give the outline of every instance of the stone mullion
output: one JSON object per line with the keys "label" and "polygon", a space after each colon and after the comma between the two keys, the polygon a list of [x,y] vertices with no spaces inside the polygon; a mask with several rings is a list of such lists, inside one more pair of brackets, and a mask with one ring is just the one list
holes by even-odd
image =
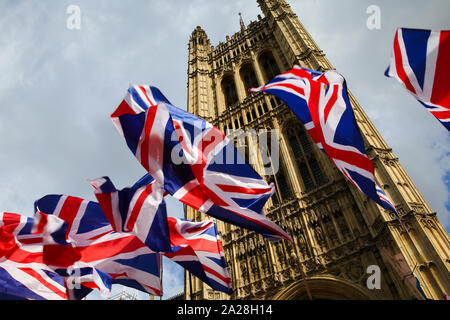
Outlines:
{"label": "stone mullion", "polygon": [[236,63],[232,62],[231,64],[232,66],[232,70],[234,70],[233,75],[234,82],[236,90],[237,95],[238,97],[239,103],[242,103],[244,100],[246,96],[243,91],[243,87],[242,82],[240,78],[239,73],[236,67]]}
{"label": "stone mullion", "polygon": [[[444,261],[450,257],[450,240],[447,233],[441,224],[437,220],[436,216],[434,216],[430,218],[434,227],[436,228],[436,232],[429,230],[429,231],[424,228],[428,237],[430,237],[434,238],[437,244],[439,245],[440,249],[440,253],[438,252],[440,256]],[[450,272],[450,264],[447,264],[446,267],[449,272]]]}
{"label": "stone mullion", "polygon": [[258,82],[259,86],[261,86],[265,85],[265,83],[262,71],[260,68],[257,58],[256,54],[252,51],[251,50],[252,64],[253,68],[255,72]]}
{"label": "stone mullion", "polygon": [[[420,253],[419,258],[420,260],[420,256],[424,258],[426,262],[432,261],[438,264],[444,264],[440,261],[440,258],[435,250],[430,250],[430,246],[424,241],[425,234],[417,232],[416,230],[421,230],[421,227],[418,221],[416,221],[417,227],[409,230],[408,235],[415,249]],[[435,288],[435,292],[443,291],[440,284],[447,284],[447,288],[450,289],[449,286],[450,282],[449,281],[448,275],[442,278],[442,274],[433,273],[432,276],[437,285]],[[437,298],[441,298],[442,294],[435,297]],[[429,269],[429,266],[426,267]],[[435,259],[438,258],[438,260]]]}
{"label": "stone mullion", "polygon": [[[417,241],[411,232],[406,233],[402,232],[400,236],[404,245],[407,247],[407,252],[411,252],[411,255],[406,254],[405,250],[405,246],[400,246],[401,250],[405,258],[409,255],[410,261],[406,260],[408,264],[412,271],[418,264],[421,265],[421,263],[429,261],[428,256],[428,252],[424,252],[424,248],[417,245]],[[433,276],[429,272],[427,264],[416,268],[416,272],[419,271],[424,276],[428,279],[428,288],[434,298],[441,298],[440,296],[438,297],[438,290],[441,289],[436,287],[436,282]]]}
{"label": "stone mullion", "polygon": [[297,166],[295,164],[295,158],[292,151],[288,146],[288,142],[287,142],[285,133],[278,127],[280,138],[280,158],[284,159],[284,163],[286,167],[285,173],[287,181],[289,181],[293,195],[300,197],[302,188],[301,187],[298,170]]}
{"label": "stone mullion", "polygon": [[[230,246],[229,252],[231,251],[232,253],[230,257],[229,256],[229,260],[230,262],[231,260],[232,268],[230,276],[233,281],[233,288],[236,288],[237,286],[238,278],[239,280],[238,274],[239,270],[238,263],[236,259],[237,256],[236,251],[235,245],[233,243],[233,238],[229,246]],[[233,294],[235,293],[234,291]]]}
{"label": "stone mullion", "polygon": [[433,212],[432,211],[425,199],[423,197],[418,191],[416,186],[415,186],[413,182],[406,172],[404,171],[400,165],[399,161],[395,158],[394,163],[393,170],[397,171],[399,174],[403,179],[403,181],[407,183],[412,194],[416,201],[417,202],[421,203],[424,207],[424,209],[429,213]]}
{"label": "stone mullion", "polygon": [[449,277],[448,273],[444,275],[442,274],[441,270],[440,270],[436,268],[436,264],[429,264],[428,268],[433,276],[435,280],[437,286],[440,290],[440,294],[438,296],[439,298],[444,297],[442,296],[450,291]]}

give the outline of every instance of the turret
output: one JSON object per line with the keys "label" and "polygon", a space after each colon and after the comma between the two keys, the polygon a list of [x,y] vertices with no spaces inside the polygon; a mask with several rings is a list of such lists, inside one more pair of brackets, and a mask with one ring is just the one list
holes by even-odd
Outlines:
{"label": "turret", "polygon": [[197,26],[192,33],[189,43],[188,83],[188,111],[197,114],[202,117],[207,117],[211,115],[209,108],[213,108],[213,103],[211,93],[211,81],[210,76],[211,67],[209,63],[208,63],[211,50],[210,42],[204,30],[199,26]]}

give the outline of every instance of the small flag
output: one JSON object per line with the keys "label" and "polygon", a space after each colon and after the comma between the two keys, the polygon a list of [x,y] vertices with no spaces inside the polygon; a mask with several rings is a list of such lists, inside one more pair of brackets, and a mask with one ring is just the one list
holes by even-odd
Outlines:
{"label": "small flag", "polygon": [[241,31],[244,31],[245,30],[245,26],[242,16],[242,15],[239,11],[239,15],[240,19],[239,19]]}
{"label": "small flag", "polygon": [[168,220],[170,231],[170,238],[173,252],[164,254],[167,257],[181,265],[192,274],[210,286],[212,289],[230,294],[231,292],[231,280],[229,276],[219,235],[217,231],[216,223],[213,219],[200,222],[193,222],[186,220],[169,217]]}

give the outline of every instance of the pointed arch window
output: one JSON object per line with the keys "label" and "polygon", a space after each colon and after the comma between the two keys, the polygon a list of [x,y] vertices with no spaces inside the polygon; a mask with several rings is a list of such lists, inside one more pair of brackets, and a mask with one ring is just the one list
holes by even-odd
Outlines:
{"label": "pointed arch window", "polygon": [[[279,159],[280,163],[278,165],[278,171],[273,175],[268,176],[267,180],[269,184],[274,182],[275,187],[275,191],[272,197],[272,201],[275,206],[279,205],[279,204],[292,198],[293,194],[287,180],[287,176],[283,166],[282,159]],[[267,137],[267,150],[261,152],[267,152],[267,156],[268,156],[272,159],[270,150],[272,150],[271,141],[271,136],[269,131]],[[264,166],[267,168],[271,166],[273,168],[274,166],[272,161]]]}
{"label": "pointed arch window", "polygon": [[240,72],[241,78],[244,84],[247,93],[250,88],[254,88],[259,86],[257,80],[256,75],[251,64],[245,64],[242,68],[241,66]]}
{"label": "pointed arch window", "polygon": [[259,61],[260,65],[264,71],[266,78],[267,82],[273,79],[276,75],[280,74],[280,70],[271,52],[265,52],[260,56]]}
{"label": "pointed arch window", "polygon": [[230,76],[226,76],[222,81],[222,88],[225,100],[225,103],[227,107],[229,107],[237,103],[238,102],[238,98],[235,84],[233,78]]}
{"label": "pointed arch window", "polygon": [[313,151],[313,145],[308,134],[302,126],[297,124],[291,124],[286,132],[288,141],[293,154],[302,180],[306,190],[309,191],[325,183],[326,179]]}

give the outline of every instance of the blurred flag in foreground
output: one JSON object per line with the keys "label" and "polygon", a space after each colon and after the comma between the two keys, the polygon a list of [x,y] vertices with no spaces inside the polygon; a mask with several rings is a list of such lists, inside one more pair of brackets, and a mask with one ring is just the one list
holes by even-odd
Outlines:
{"label": "blurred flag in foreground", "polygon": [[23,216],[18,214],[2,212],[0,215],[0,293],[8,298],[16,297],[26,299],[42,300],[44,299],[53,300],[68,299],[64,279],[44,262],[43,251],[43,238],[42,234],[32,233],[34,223],[33,218]]}
{"label": "blurred flag in foreground", "polygon": [[[77,261],[95,268],[112,277],[112,283],[122,284],[158,296],[162,295],[161,275],[161,255],[153,251],[134,235],[122,233],[118,233],[114,231],[98,203],[66,195],[48,195],[35,202],[36,212],[41,212],[59,217],[67,224],[66,237],[77,250],[81,256],[79,260],[73,259],[72,264]],[[59,250],[64,250],[65,246],[52,247],[53,252],[51,256],[57,255]],[[70,265],[68,260],[66,266]]]}

